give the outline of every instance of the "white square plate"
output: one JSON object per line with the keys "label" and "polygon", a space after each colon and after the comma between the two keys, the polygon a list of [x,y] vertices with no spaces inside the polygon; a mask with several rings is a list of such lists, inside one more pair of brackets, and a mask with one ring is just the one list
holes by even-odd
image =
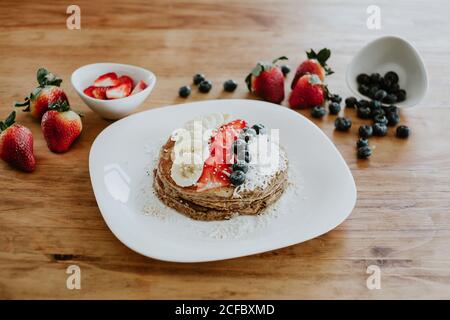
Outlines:
{"label": "white square plate", "polygon": [[[264,252],[303,242],[328,232],[340,224],[349,216],[356,202],[356,188],[351,172],[335,146],[321,130],[305,117],[285,107],[260,101],[235,99],[203,101],[160,108],[135,114],[114,123],[101,132],[93,144],[90,152],[89,167],[92,185],[99,208],[106,223],[117,238],[131,249],[146,256],[162,260],[181,262],[199,262],[226,259]],[[261,123],[270,129],[280,129],[280,144],[286,150],[289,161],[289,177],[291,184],[278,202],[260,216],[242,216],[226,221],[203,222],[190,219],[163,205],[152,192],[152,172],[156,155],[173,130],[195,117],[218,112],[229,113],[252,124]]]}

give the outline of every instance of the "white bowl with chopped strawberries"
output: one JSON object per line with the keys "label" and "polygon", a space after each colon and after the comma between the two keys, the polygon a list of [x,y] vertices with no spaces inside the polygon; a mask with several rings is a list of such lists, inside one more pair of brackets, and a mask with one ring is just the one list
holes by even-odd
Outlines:
{"label": "white bowl with chopped strawberries", "polygon": [[156,82],[156,76],[150,71],[140,67],[130,65],[114,63],[97,63],[83,66],[79,68],[72,73],[71,80],[73,86],[80,97],[92,110],[107,119],[119,119],[131,113],[141,105],[143,101],[147,98],[153,89]]}

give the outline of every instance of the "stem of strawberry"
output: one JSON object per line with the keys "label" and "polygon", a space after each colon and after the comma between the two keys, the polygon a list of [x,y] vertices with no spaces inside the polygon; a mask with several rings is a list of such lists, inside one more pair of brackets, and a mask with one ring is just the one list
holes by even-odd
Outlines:
{"label": "stem of strawberry", "polygon": [[24,101],[24,102],[21,103],[17,102],[14,104],[14,107],[27,107],[22,111],[26,112],[30,111],[30,98],[28,97],[26,97]]}
{"label": "stem of strawberry", "polygon": [[63,112],[71,110],[69,104],[67,100],[63,101],[59,100],[53,104],[49,105],[48,108],[50,110],[55,110],[59,112]]}
{"label": "stem of strawberry", "polygon": [[14,124],[15,120],[16,112],[14,111],[12,111],[5,120],[6,121],[0,121],[0,132],[5,130],[9,127]]}

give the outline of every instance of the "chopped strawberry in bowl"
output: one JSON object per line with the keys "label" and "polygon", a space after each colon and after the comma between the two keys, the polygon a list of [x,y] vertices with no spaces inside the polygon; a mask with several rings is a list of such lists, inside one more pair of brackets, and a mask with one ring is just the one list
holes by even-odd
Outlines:
{"label": "chopped strawberry in bowl", "polygon": [[145,99],[149,96],[156,82],[156,76],[150,71],[140,67],[130,65],[111,63],[97,63],[81,67],[74,71],[71,78],[72,84],[80,97],[94,112],[107,119],[119,119],[131,113],[140,106]]}

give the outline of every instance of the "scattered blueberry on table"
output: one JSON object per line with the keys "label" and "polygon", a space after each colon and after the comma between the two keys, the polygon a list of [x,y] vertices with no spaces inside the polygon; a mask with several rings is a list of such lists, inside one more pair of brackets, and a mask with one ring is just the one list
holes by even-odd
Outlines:
{"label": "scattered blueberry on table", "polygon": [[316,106],[312,109],[311,114],[314,118],[321,118],[325,115],[326,111],[324,107],[322,106]]}
{"label": "scattered blueberry on table", "polygon": [[202,74],[198,73],[193,76],[193,82],[195,85],[199,85],[201,82],[205,80],[205,76]]}
{"label": "scattered blueberry on table", "polygon": [[191,90],[190,86],[183,86],[179,88],[179,96],[185,98],[189,96],[191,92]]}
{"label": "scattered blueberry on table", "polygon": [[199,85],[199,91],[202,93],[208,93],[212,88],[212,82],[208,80],[203,80]]}
{"label": "scattered blueberry on table", "polygon": [[400,125],[396,130],[396,135],[398,138],[402,138],[404,139],[409,137],[410,133],[410,128],[404,125]]}
{"label": "scattered blueberry on table", "polygon": [[352,124],[352,122],[349,118],[341,117],[337,117],[335,121],[335,126],[336,130],[341,131],[348,131],[350,128]]}
{"label": "scattered blueberry on table", "polygon": [[329,107],[329,113],[333,115],[337,115],[340,112],[341,108],[340,104],[336,102],[331,102],[328,107]]}
{"label": "scattered blueberry on table", "polygon": [[225,91],[228,92],[233,92],[237,87],[237,82],[231,79],[226,81],[225,81],[223,85]]}

